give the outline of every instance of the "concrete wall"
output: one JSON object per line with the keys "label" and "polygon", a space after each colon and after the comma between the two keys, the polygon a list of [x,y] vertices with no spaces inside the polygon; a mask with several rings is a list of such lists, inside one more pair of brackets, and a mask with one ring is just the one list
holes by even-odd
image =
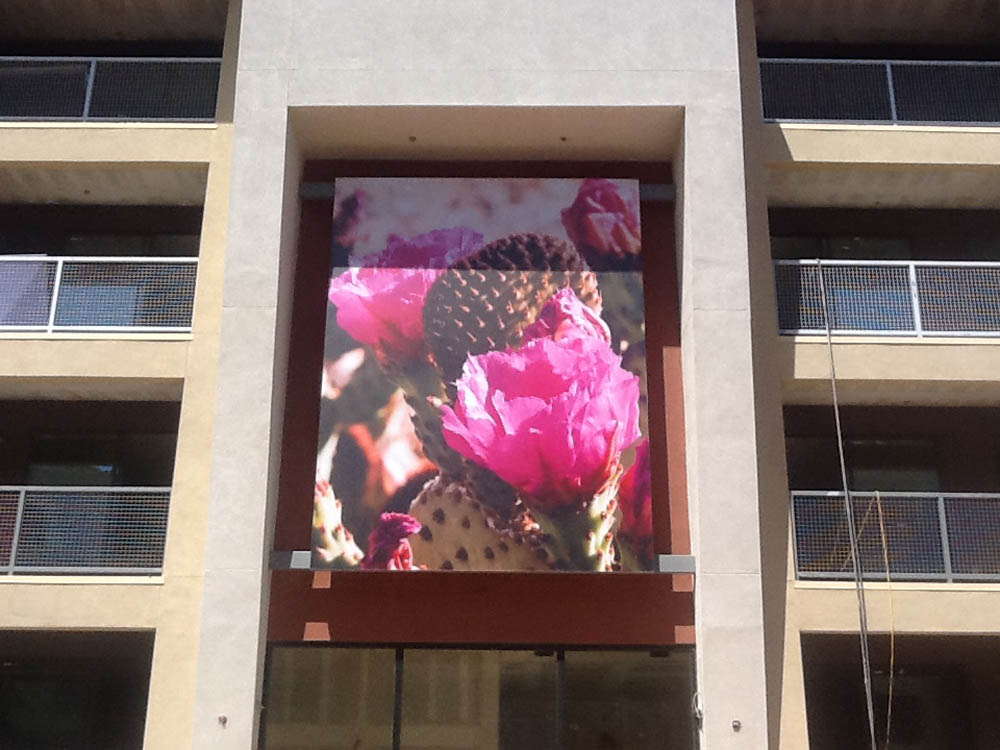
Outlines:
{"label": "concrete wall", "polygon": [[[735,0],[626,0],[618,3],[455,0],[414,4],[366,0],[324,1],[244,0],[237,75],[231,228],[227,259],[210,518],[195,745],[206,748],[245,748],[255,743],[270,530],[277,467],[283,373],[280,357],[288,333],[284,290],[293,262],[297,172],[302,157],[618,159],[633,158],[673,160],[678,188],[678,241],[683,280],[682,329],[692,541],[699,568],[696,584],[699,691],[705,717],[702,748],[764,748],[769,741],[765,691],[759,500],[770,479],[761,472],[759,442],[772,439],[775,416],[759,421],[760,413],[777,405],[754,378],[766,362],[753,353],[744,139]],[[597,129],[581,127],[584,106],[606,113]],[[681,122],[669,112],[684,113],[681,137],[656,124]],[[629,127],[615,123],[619,109],[639,136],[632,146]],[[439,133],[454,133],[451,151]],[[427,122],[445,123],[434,132],[426,132]],[[426,130],[406,132],[398,122]]]}

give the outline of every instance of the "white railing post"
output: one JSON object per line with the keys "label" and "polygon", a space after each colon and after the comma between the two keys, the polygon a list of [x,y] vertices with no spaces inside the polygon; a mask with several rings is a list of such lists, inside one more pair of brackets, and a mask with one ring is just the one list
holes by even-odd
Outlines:
{"label": "white railing post", "polygon": [[89,64],[86,88],[82,117],[84,120],[89,117],[96,73],[97,59],[92,59]]}
{"label": "white railing post", "polygon": [[892,62],[888,60],[884,62],[886,74],[886,78],[888,89],[892,124],[897,124],[898,120],[897,111],[897,106],[894,88],[894,83],[892,71]]}
{"label": "white railing post", "polygon": [[937,502],[938,517],[943,561],[943,569],[948,582],[953,582],[953,576],[950,547],[950,543],[948,535],[947,519],[945,503],[945,498],[938,495]]}
{"label": "white railing post", "polygon": [[799,578],[799,559],[797,547],[797,517],[795,511],[795,507],[796,491],[790,491],[789,520],[791,535],[791,550],[794,567],[794,576],[797,581]]}
{"label": "white railing post", "polygon": [[923,330],[919,294],[919,290],[917,282],[916,267],[915,263],[908,263],[908,281],[910,289],[910,295],[914,329],[918,337],[923,336]]}
{"label": "white railing post", "polygon": [[27,489],[22,488],[19,492],[18,504],[13,532],[8,564],[8,573],[13,573],[15,566],[16,557],[18,544],[26,500]]}
{"label": "white railing post", "polygon": [[53,283],[49,313],[47,324],[47,331],[49,334],[53,333],[57,311],[58,300],[64,261],[59,259],[56,266],[56,271]]}

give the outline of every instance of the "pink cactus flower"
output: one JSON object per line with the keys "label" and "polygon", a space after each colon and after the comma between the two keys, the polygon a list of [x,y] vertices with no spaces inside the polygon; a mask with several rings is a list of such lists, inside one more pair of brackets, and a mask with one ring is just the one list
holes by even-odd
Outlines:
{"label": "pink cactus flower", "polygon": [[641,542],[651,540],[653,535],[652,514],[652,495],[649,440],[645,440],[637,446],[634,462],[622,478],[619,493],[620,506],[622,511],[621,532],[624,537]]}
{"label": "pink cactus flower", "polygon": [[589,335],[557,341],[551,338],[537,338],[516,349],[469,357],[457,385],[457,398],[454,407],[443,406],[443,434],[448,445],[467,458],[490,469],[521,492],[527,504],[545,512],[584,504],[605,485],[616,469],[621,451],[639,439],[639,378],[624,369],[606,341]]}
{"label": "pink cactus flower", "polygon": [[367,553],[361,567],[371,570],[415,570],[411,548],[407,537],[420,531],[422,524],[410,515],[399,513],[382,513],[378,524],[369,536]]}
{"label": "pink cactus flower", "polygon": [[563,288],[546,302],[534,323],[524,329],[524,340],[548,337],[558,341],[574,338],[590,336],[611,343],[610,330],[602,318],[590,308],[583,304],[571,288]]}
{"label": "pink cactus flower", "polygon": [[638,207],[620,194],[616,185],[612,181],[604,179],[587,179],[583,183],[573,204],[562,211],[561,216],[563,225],[568,235],[592,268],[599,271],[633,269],[638,267],[641,247],[641,236]]}
{"label": "pink cactus flower", "polygon": [[380,362],[401,364],[419,357],[424,350],[423,305],[431,285],[449,265],[475,251],[482,243],[483,236],[465,227],[433,231],[407,239],[391,235],[385,250],[378,254],[364,258],[364,266],[351,268],[331,280],[328,299],[337,307],[337,323],[356,340],[373,348]]}

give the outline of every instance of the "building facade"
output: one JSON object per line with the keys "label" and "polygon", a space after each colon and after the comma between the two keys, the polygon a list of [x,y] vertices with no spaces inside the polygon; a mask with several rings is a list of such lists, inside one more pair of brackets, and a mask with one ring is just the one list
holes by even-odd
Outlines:
{"label": "building facade", "polygon": [[[706,0],[579,2],[191,0],[71,3],[9,0],[0,16],[0,747],[25,748],[655,748],[991,747],[1000,564],[1000,213],[1000,11],[992,1]],[[618,385],[581,384],[582,363],[568,368],[588,408],[635,409],[586,426],[578,442],[607,431],[601,472],[588,490],[565,490],[569,448],[554,448],[554,418],[519,432],[508,412],[494,417],[516,439],[475,450],[454,435],[479,423],[463,412],[463,379],[505,356],[597,351]],[[492,326],[491,289],[523,317],[465,348],[449,371],[454,333]],[[575,318],[601,321],[584,337],[537,333],[560,287]],[[440,265],[427,248],[462,224],[479,239]],[[414,277],[428,281],[414,318],[401,285]],[[542,398],[522,373],[505,394]],[[394,243],[426,254],[421,262],[392,260]],[[381,552],[388,523],[412,523]],[[390,290],[375,309],[368,294],[386,279]],[[541,453],[551,458],[532,476],[521,470]]]}

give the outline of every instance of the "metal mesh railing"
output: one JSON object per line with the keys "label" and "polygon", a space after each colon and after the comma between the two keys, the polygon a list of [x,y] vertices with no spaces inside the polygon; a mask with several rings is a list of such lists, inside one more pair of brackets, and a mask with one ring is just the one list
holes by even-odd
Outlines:
{"label": "metal mesh railing", "polygon": [[785,334],[820,334],[826,331],[822,293],[824,285],[831,332],[838,334],[934,336],[1000,336],[1000,263],[912,261],[844,261],[795,259],[775,261],[776,292],[780,333]]}
{"label": "metal mesh railing", "polygon": [[19,256],[0,257],[0,330],[54,332],[78,330],[101,331],[186,332],[191,330],[197,263],[197,258],[42,257]]}
{"label": "metal mesh railing", "polygon": [[[1000,580],[1000,494],[914,493],[884,493],[859,492],[850,493],[862,571],[866,579],[886,580],[886,558],[889,564],[889,578],[896,580]],[[838,492],[792,492],[792,510],[797,578],[835,579],[853,579],[853,566],[844,493]]]}
{"label": "metal mesh railing", "polygon": [[17,120],[61,119],[74,120],[147,120],[210,121],[214,119],[221,64],[219,58],[164,58],[0,57],[0,119]]}
{"label": "metal mesh railing", "polygon": [[1000,265],[956,265],[922,264],[914,267],[916,288],[919,301],[922,326],[927,333],[952,332],[974,332],[988,334],[1000,332]]}
{"label": "metal mesh railing", "polygon": [[892,108],[883,64],[876,63],[847,65],[834,63],[820,63],[808,64],[769,60],[761,62],[761,78],[764,112],[766,119],[853,120],[892,120]]}
{"label": "metal mesh railing", "polygon": [[12,574],[25,573],[148,574],[158,574],[162,568],[170,496],[169,488],[67,487],[0,487],[0,573]]}
{"label": "metal mesh railing", "polygon": [[897,123],[1000,124],[1000,62],[769,58],[760,61],[764,119],[791,121],[859,121]]}
{"label": "metal mesh railing", "polygon": [[0,58],[0,118],[79,118],[83,116],[85,99],[88,87],[90,64],[84,61],[60,60],[39,61],[29,60],[15,60]]}

